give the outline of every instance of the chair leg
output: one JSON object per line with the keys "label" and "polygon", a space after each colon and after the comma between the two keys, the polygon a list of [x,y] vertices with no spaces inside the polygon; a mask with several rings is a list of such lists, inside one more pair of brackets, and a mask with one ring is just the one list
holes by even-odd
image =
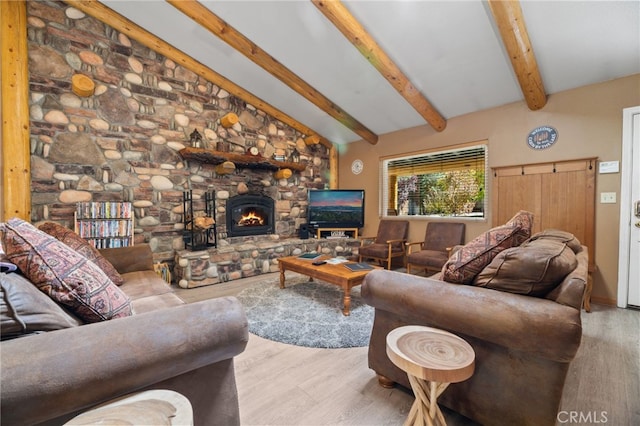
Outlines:
{"label": "chair leg", "polygon": [[412,264],[408,263],[407,263],[406,267],[408,275],[409,274],[411,274],[411,267],[410,265]]}

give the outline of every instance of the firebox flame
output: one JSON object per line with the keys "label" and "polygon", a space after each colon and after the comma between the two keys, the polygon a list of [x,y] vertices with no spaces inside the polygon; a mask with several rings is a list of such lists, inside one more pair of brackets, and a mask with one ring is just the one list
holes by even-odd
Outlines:
{"label": "firebox flame", "polygon": [[249,212],[248,214],[244,215],[243,214],[238,222],[239,227],[240,226],[259,226],[264,225],[264,220],[265,219],[260,216],[255,214],[255,212]]}

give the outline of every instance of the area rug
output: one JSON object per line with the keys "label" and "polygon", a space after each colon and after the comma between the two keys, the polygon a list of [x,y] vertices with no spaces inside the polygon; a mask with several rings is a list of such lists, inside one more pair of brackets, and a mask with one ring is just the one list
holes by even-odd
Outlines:
{"label": "area rug", "polygon": [[351,314],[347,316],[342,315],[342,291],[340,287],[317,280],[311,283],[307,277],[301,276],[290,278],[287,274],[286,289],[279,289],[279,278],[270,279],[242,291],[237,296],[245,308],[251,333],[270,340],[300,346],[319,348],[337,348],[360,347],[368,345],[372,326],[374,309],[362,301],[360,293],[360,285],[351,289]]}

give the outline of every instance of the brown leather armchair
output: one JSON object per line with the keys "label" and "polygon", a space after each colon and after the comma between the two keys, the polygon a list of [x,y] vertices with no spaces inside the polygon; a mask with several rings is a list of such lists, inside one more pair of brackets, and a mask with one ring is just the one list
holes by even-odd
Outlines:
{"label": "brown leather armchair", "polygon": [[426,228],[424,241],[407,242],[408,252],[406,261],[407,273],[411,273],[412,266],[424,269],[426,273],[431,272],[435,273],[440,271],[448,259],[451,249],[455,246],[464,244],[465,228],[465,223],[443,222],[429,222]]}
{"label": "brown leather armchair", "polygon": [[378,261],[387,263],[387,269],[391,269],[392,258],[402,257],[403,263],[406,252],[406,242],[408,237],[409,221],[403,220],[381,220],[379,224],[378,231],[376,237],[360,237],[361,245],[359,249],[359,261],[361,262],[365,259],[373,259]]}

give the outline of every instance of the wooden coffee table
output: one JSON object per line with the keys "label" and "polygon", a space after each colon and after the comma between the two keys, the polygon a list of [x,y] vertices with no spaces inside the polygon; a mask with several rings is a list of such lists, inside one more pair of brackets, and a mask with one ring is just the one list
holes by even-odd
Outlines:
{"label": "wooden coffee table", "polygon": [[[285,288],[285,271],[291,271],[306,275],[313,281],[314,278],[339,286],[343,289],[343,315],[350,316],[350,311],[351,297],[350,292],[352,287],[362,284],[364,278],[371,270],[352,272],[342,264],[325,264],[317,266],[312,264],[313,260],[300,258],[297,256],[291,256],[278,259],[280,272],[280,289]],[[380,269],[379,267],[371,265],[375,269]],[[324,258],[328,259],[331,257],[325,256]]]}

